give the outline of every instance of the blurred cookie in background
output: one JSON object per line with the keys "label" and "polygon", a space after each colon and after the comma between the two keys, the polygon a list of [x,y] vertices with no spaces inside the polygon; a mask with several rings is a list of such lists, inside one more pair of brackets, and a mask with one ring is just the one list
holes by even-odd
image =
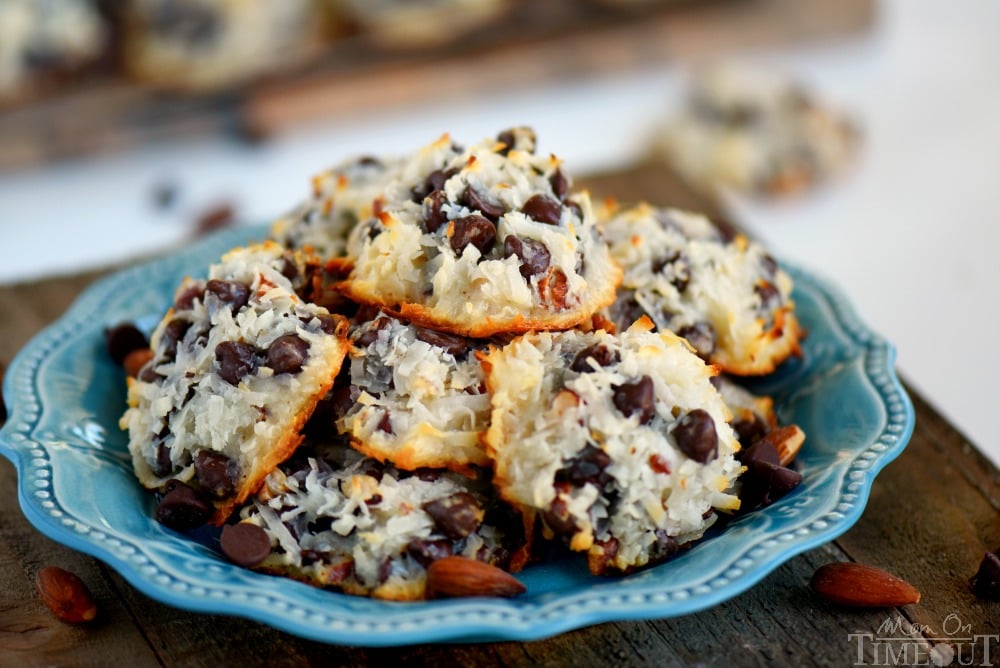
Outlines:
{"label": "blurred cookie in background", "polygon": [[352,24],[375,43],[386,48],[423,48],[440,46],[454,41],[470,32],[486,26],[502,17],[516,4],[517,0],[328,0],[333,12]]}
{"label": "blurred cookie in background", "polygon": [[109,31],[95,3],[89,0],[0,0],[0,104],[28,99],[57,85],[67,77],[75,75],[97,64],[106,54],[109,42]]}
{"label": "blurred cookie in background", "polygon": [[120,9],[124,68],[132,76],[143,83],[170,90],[190,92],[216,90],[236,85],[301,64],[319,53],[329,27],[326,14],[316,0],[284,0],[280,2],[261,2],[257,0],[125,0]]}
{"label": "blurred cookie in background", "polygon": [[846,169],[857,153],[861,137],[858,123],[820,99],[798,82],[776,72],[726,65],[711,66],[695,74],[682,109],[660,132],[655,141],[656,157],[667,162],[690,186],[712,195],[720,188],[767,196],[800,192],[836,176]]}

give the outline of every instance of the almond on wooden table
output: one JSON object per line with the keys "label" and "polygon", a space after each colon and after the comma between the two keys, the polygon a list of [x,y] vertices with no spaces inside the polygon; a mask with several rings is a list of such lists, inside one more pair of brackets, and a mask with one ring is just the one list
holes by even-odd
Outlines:
{"label": "almond on wooden table", "polygon": [[97,607],[87,587],[76,574],[58,567],[51,566],[40,569],[36,575],[36,588],[47,607],[60,619],[66,622],[76,624],[90,622],[96,618]]}
{"label": "almond on wooden table", "polygon": [[853,607],[894,607],[918,603],[921,597],[920,592],[909,583],[881,569],[863,564],[852,562],[837,562],[821,566],[814,574],[811,581],[812,590],[825,599],[838,604]]}
{"label": "almond on wooden table", "polygon": [[513,597],[526,591],[525,586],[513,576],[499,568],[477,560],[459,556],[448,556],[433,562],[427,567],[427,581],[426,588],[428,598],[439,597],[483,596],[504,597]]}

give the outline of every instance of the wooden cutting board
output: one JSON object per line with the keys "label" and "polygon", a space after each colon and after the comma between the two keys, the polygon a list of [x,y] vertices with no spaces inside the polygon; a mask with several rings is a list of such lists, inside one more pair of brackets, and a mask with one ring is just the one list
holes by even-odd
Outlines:
{"label": "wooden cutting board", "polygon": [[256,141],[314,121],[329,123],[374,109],[403,107],[428,100],[445,101],[463,96],[492,95],[512,87],[523,89],[592,76],[667,65],[681,61],[727,55],[741,50],[797,43],[814,43],[858,34],[871,26],[876,16],[874,0],[816,0],[805,4],[794,0],[672,0],[646,11],[612,11],[591,0],[521,0],[503,21],[454,44],[426,50],[387,50],[361,35],[335,42],[320,60],[300,70],[236,90],[207,95],[170,95],[147,90],[109,72],[66,84],[48,98],[16,108],[0,109],[0,172],[62,158],[91,155],[178,137],[224,133]]}

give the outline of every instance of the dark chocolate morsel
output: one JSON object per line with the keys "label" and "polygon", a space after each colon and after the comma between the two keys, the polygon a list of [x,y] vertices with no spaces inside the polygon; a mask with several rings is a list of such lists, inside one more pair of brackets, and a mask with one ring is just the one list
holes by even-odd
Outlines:
{"label": "dark chocolate morsel", "polygon": [[254,524],[243,522],[224,526],[220,538],[220,547],[223,553],[235,564],[246,567],[252,567],[257,565],[265,559],[271,552],[271,543],[268,534],[260,527]]}

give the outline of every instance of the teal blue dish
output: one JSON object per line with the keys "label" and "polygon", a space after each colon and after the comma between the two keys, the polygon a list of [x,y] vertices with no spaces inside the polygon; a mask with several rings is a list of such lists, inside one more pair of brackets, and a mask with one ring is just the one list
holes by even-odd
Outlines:
{"label": "teal blue dish", "polygon": [[895,348],[864,325],[847,302],[832,287],[801,269],[789,268],[796,284],[794,299],[808,333],[801,358],[789,361],[756,388],[774,394],[781,419],[801,425],[808,438],[797,464],[804,477],[802,485],[771,507],[743,516],[671,562],[620,578],[590,577],[583,560],[568,558],[529,567],[519,575],[528,593],[515,599],[477,599],[398,603],[357,598],[242,569],[225,561],[208,540],[198,541],[165,528],[153,519],[153,499],[133,479],[124,436],[117,425],[125,400],[123,374],[104,353],[103,327],[130,319],[150,328],[169,304],[175,287],[184,275],[201,275],[225,250],[263,234],[261,227],[228,230],[176,254],[114,274],[89,288],[60,320],[33,339],[10,365],[4,388],[10,418],[0,433],[0,451],[17,467],[19,503],[30,522],[48,537],[106,562],[140,591],[168,605],[200,612],[243,616],[309,639],[350,645],[381,646],[445,641],[534,640],[599,622],[680,616],[713,606],[748,589],[790,557],[838,537],[860,518],[876,474],[903,450],[913,430],[914,410],[894,371]]}

